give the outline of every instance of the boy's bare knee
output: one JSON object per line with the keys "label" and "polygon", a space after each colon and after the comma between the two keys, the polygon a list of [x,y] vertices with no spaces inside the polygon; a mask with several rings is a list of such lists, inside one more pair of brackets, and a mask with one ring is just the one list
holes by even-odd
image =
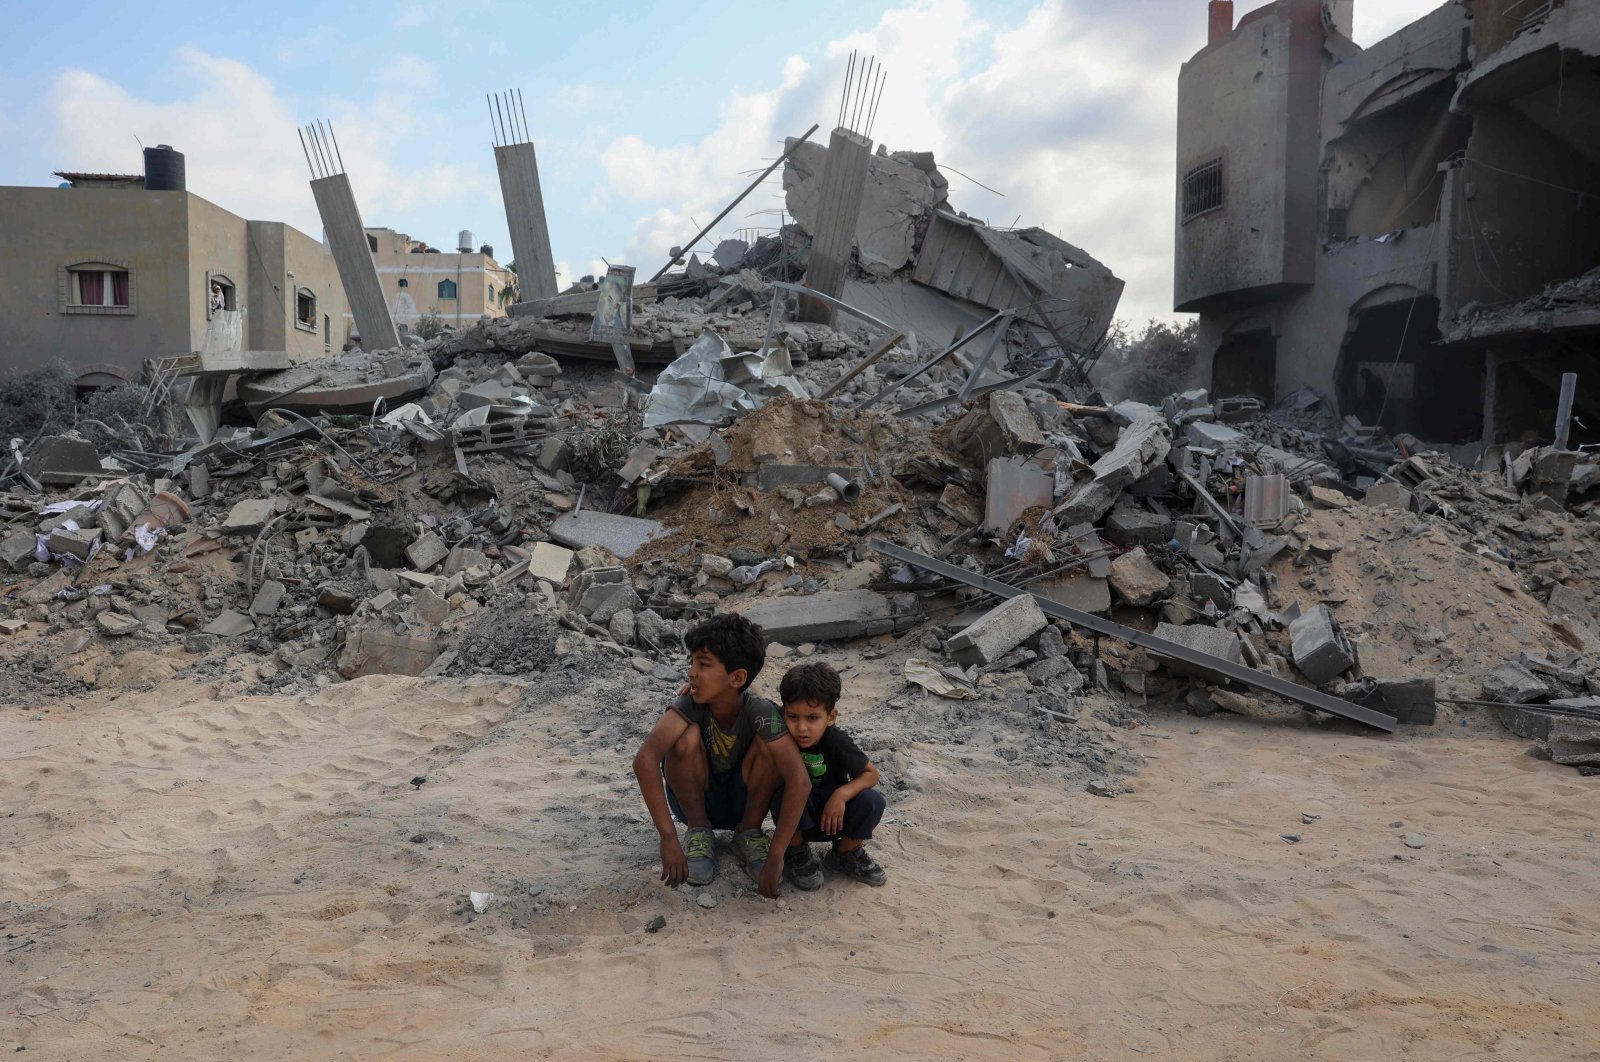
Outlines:
{"label": "boy's bare knee", "polygon": [[685,762],[692,762],[702,755],[702,746],[697,728],[689,727],[676,740],[667,752],[668,761]]}

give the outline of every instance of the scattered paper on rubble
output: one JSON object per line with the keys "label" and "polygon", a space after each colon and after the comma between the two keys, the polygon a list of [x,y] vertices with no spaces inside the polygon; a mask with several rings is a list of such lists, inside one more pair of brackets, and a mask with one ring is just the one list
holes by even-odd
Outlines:
{"label": "scattered paper on rubble", "polygon": [[788,350],[780,345],[766,352],[734,353],[727,343],[714,332],[707,328],[691,347],[661,373],[647,400],[643,423],[645,428],[687,422],[715,425],[724,424],[741,414],[761,408],[768,400],[784,392],[799,398],[809,397],[803,384],[794,377]]}
{"label": "scattered paper on rubble", "polygon": [[976,699],[978,695],[975,689],[962,678],[954,677],[961,673],[956,669],[939,667],[926,659],[911,658],[905,661],[902,677],[936,695],[952,699],[965,700]]}

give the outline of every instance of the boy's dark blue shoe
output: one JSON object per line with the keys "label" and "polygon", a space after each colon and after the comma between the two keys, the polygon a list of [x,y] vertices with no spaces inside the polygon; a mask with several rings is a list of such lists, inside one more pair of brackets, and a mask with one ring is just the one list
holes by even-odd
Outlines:
{"label": "boy's dark blue shoe", "polygon": [[688,868],[687,883],[693,886],[709,885],[715,877],[714,834],[710,828],[701,828],[691,827],[687,832],[684,848]]}
{"label": "boy's dark blue shoe", "polygon": [[787,848],[785,868],[796,888],[802,891],[815,891],[824,883],[824,875],[822,863],[817,857],[809,844],[802,843],[799,847]]}
{"label": "boy's dark blue shoe", "polygon": [[887,878],[886,872],[871,856],[864,847],[845,852],[834,850],[831,854],[835,866],[845,875],[867,885],[880,886],[886,884]]}

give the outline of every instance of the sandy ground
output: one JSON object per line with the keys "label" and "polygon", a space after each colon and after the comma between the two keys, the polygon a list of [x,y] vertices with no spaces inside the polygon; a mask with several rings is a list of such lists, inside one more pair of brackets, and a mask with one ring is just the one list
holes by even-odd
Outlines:
{"label": "sandy ground", "polygon": [[[762,902],[727,856],[705,902],[656,883],[654,842],[627,770],[632,748],[663,702],[663,683],[613,671],[563,689],[505,682],[368,678],[306,696],[240,697],[181,673],[141,692],[0,715],[0,936],[0,1045],[31,1059],[407,1058],[819,1058],[1600,1059],[1600,783],[1535,758],[1484,716],[1390,738],[1298,721],[1157,714],[1145,728],[1084,727],[1141,764],[1114,800],[1088,795],[1079,763],[1049,765],[1049,749],[991,701],[992,725],[961,743],[940,741],[942,702],[851,710],[889,774],[890,817],[877,848],[891,880],[882,890],[831,879],[821,892]],[[897,688],[892,659],[859,665],[846,688],[865,701]],[[485,915],[472,914],[468,890],[497,892]]]}

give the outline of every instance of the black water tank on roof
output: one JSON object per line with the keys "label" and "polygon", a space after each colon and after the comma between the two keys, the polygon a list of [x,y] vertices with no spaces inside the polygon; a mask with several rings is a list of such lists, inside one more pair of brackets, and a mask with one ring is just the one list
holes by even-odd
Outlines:
{"label": "black water tank on roof", "polygon": [[186,177],[185,156],[168,145],[158,145],[156,148],[143,148],[145,179],[145,190],[150,191],[186,191]]}

